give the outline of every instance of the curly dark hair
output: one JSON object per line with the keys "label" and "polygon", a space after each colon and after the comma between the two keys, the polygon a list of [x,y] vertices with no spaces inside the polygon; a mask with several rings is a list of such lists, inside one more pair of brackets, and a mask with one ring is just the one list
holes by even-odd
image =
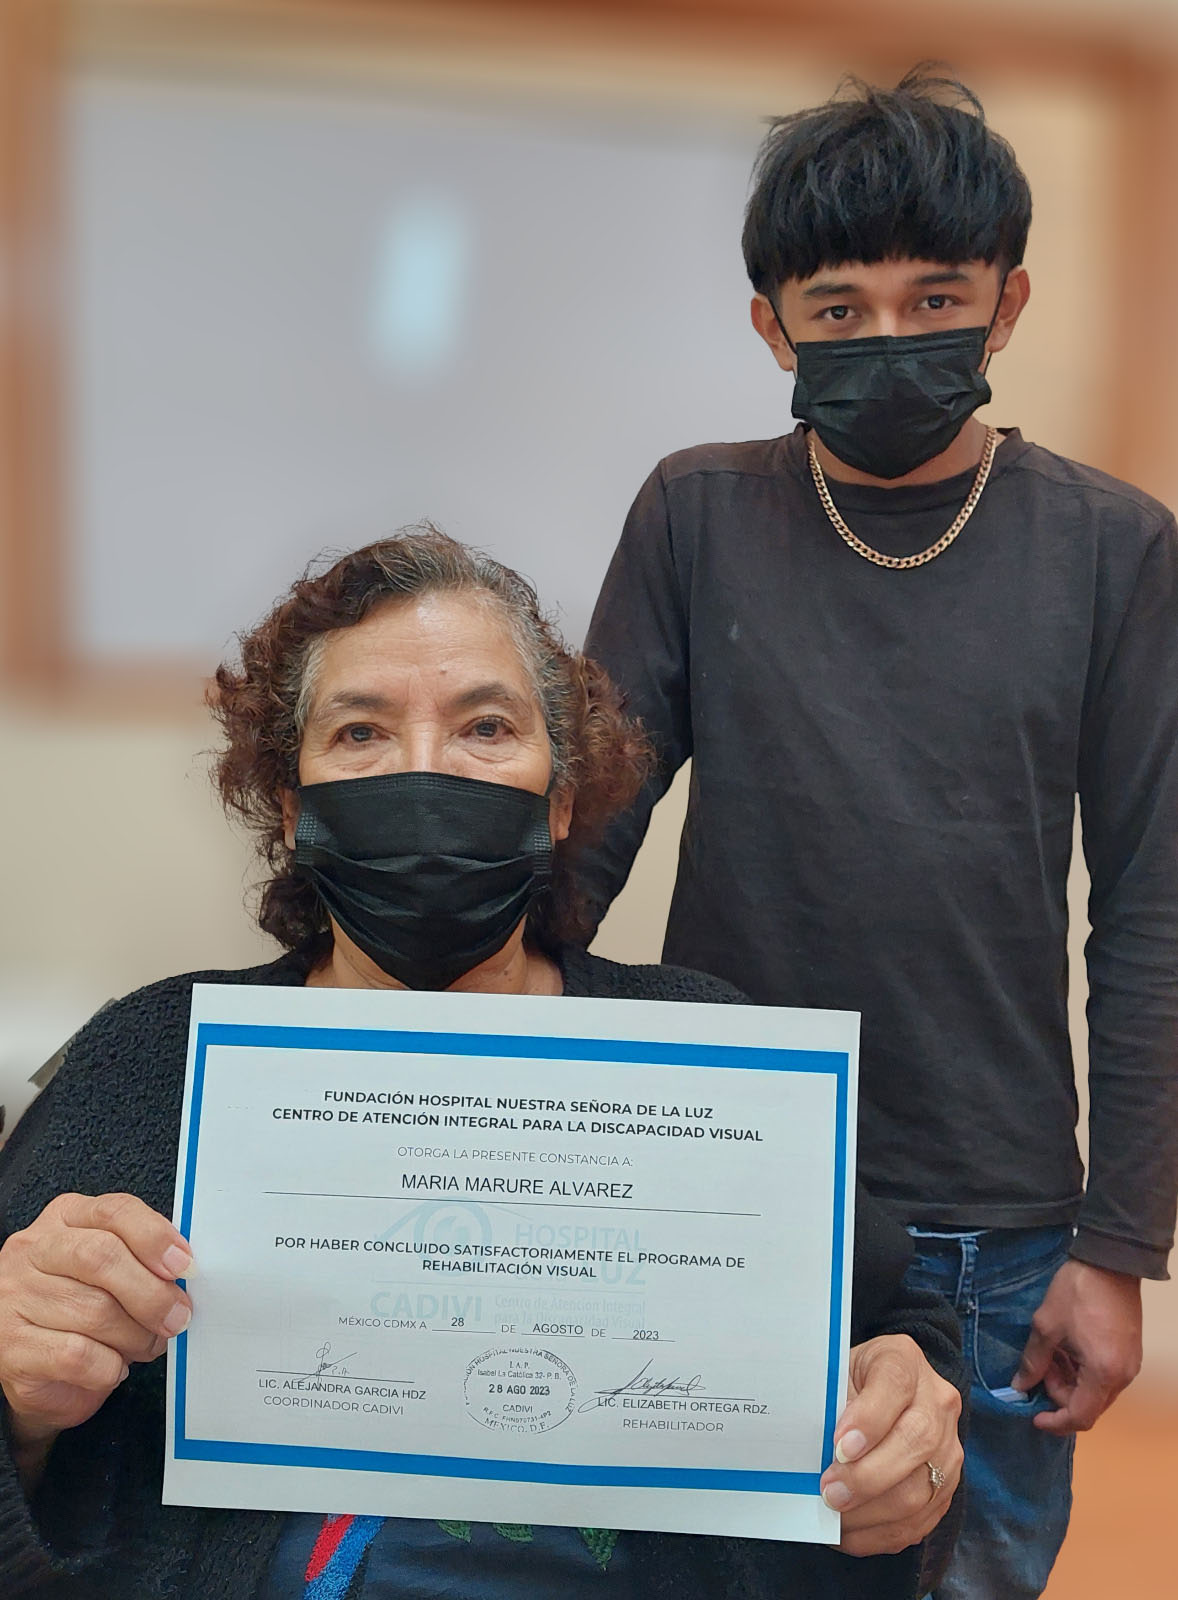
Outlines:
{"label": "curly dark hair", "polygon": [[298,786],[298,754],[325,637],[362,621],[378,603],[442,592],[467,592],[483,596],[498,610],[534,683],[552,748],[554,786],[574,796],[570,832],[555,848],[551,883],[529,910],[527,935],[541,949],[589,939],[593,926],[592,914],[572,870],[579,851],[599,837],[608,822],[632,803],[655,765],[651,746],[639,724],[625,715],[618,691],[598,664],[569,649],[540,607],[534,588],[522,575],[425,523],[347,554],[325,568],[314,562],[262,622],[239,638],[240,663],[220,665],[206,699],[226,741],[213,770],[225,810],[246,820],[271,875],[261,884],[257,917],[261,928],[290,950],[316,955],[329,948],[329,920],[314,885],[295,870],[293,852],[285,845],[282,795]]}

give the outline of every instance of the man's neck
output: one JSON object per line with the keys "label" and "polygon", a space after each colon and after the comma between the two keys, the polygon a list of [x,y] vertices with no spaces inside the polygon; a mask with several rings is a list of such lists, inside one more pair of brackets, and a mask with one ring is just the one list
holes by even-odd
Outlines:
{"label": "man's neck", "polygon": [[818,461],[826,477],[836,482],[888,489],[933,484],[976,468],[981,460],[987,429],[976,417],[971,417],[948,448],[904,476],[892,479],[878,478],[844,463],[828,449],[817,434],[813,433]]}

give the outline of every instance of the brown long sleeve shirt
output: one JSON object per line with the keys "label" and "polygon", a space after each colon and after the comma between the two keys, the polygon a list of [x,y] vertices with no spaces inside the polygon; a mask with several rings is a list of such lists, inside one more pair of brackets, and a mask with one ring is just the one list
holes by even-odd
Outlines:
{"label": "brown long sleeve shirt", "polygon": [[[1178,529],[1165,507],[1121,483],[1007,434],[978,507],[954,546],[921,569],[893,572],[868,563],[842,543],[816,498],[801,429],[780,440],[689,449],[661,462],[638,495],[597,605],[586,647],[620,683],[660,747],[659,776],[582,869],[600,914],[623,885],[656,800],[689,757],[693,778],[663,959],[726,978],[759,1002],[859,1010],[862,1014],[860,1163],[865,1180],[915,1222],[1002,1228],[1077,1221],[1076,1255],[1110,1269],[1163,1278],[1178,1190]],[[854,532],[886,554],[910,554],[932,543],[951,522],[973,482],[971,473],[926,487],[889,489],[832,484],[836,503]],[[1067,1017],[1066,888],[1078,791],[1090,875],[1090,1166],[1086,1191],[1074,1135],[1077,1103]]]}

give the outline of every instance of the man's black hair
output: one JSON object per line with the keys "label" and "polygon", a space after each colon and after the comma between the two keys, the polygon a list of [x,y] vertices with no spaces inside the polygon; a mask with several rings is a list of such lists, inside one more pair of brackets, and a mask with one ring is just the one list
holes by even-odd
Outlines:
{"label": "man's black hair", "polygon": [[1031,216],[1031,191],[1009,143],[987,126],[980,100],[961,82],[935,75],[926,64],[912,69],[894,89],[882,89],[848,78],[828,103],[774,120],[756,158],[742,241],[748,274],[756,291],[773,297],[784,280],[810,278],[825,267],[907,258],[957,264],[971,260],[998,261],[1004,272],[1022,262]]}

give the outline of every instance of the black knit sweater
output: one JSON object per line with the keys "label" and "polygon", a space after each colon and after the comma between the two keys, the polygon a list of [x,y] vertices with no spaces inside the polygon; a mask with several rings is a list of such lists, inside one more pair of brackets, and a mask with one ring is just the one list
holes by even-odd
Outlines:
{"label": "black knit sweater", "polygon": [[[31,1505],[21,1488],[5,1435],[0,1451],[0,1593],[10,1600],[22,1595],[61,1596],[65,1600],[233,1600],[257,1595],[282,1530],[282,1514],[163,1506],[160,1501],[164,1429],[165,1363],[139,1364],[90,1421],[58,1436],[40,1489]],[[192,973],[152,985],[101,1011],[72,1041],[61,1069],[15,1130],[0,1156],[0,1240],[29,1225],[56,1194],[131,1191],[164,1215],[171,1212],[193,982],[301,985],[308,968],[295,956],[244,971]],[[790,1595],[791,1600],[911,1600],[918,1592],[920,1550],[858,1561],[822,1547],[696,1536],[628,1534],[650,1598],[696,1593],[754,1600]],[[861,1191],[857,1207],[852,1339],[902,1332],[914,1337],[939,1372],[962,1384],[958,1329],[946,1304],[899,1288],[908,1257],[908,1236]],[[562,954],[565,993],[578,996],[729,1002],[742,998],[726,984],[678,968],[619,965],[568,950]]]}

